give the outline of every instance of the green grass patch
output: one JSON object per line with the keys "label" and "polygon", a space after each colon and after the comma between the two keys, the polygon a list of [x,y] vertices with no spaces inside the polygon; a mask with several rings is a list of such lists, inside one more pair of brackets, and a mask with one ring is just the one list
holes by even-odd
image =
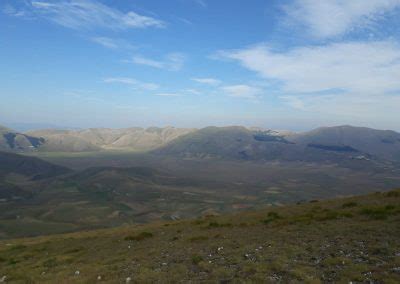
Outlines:
{"label": "green grass patch", "polygon": [[268,224],[275,221],[284,218],[281,216],[276,212],[270,211],[272,212],[268,212],[267,217],[267,218],[262,221],[264,224]]}
{"label": "green grass patch", "polygon": [[384,206],[373,206],[365,207],[360,210],[360,214],[367,216],[372,219],[378,220],[387,219],[388,217],[399,213],[399,209],[397,208],[393,205],[388,205]]}
{"label": "green grass patch", "polygon": [[204,260],[202,256],[198,255],[193,255],[191,259],[193,264],[196,265],[197,265]]}

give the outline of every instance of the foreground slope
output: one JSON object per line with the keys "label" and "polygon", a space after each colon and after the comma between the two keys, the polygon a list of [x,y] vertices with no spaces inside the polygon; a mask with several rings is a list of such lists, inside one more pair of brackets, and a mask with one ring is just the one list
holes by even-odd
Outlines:
{"label": "foreground slope", "polygon": [[301,282],[313,283],[328,282],[342,283],[357,282],[399,283],[400,279],[400,190],[384,193],[377,193],[365,196],[296,205],[218,217],[212,216],[186,221],[153,224],[29,239],[17,239],[0,242],[0,277],[11,283],[53,283],[58,280],[64,283],[121,283],[166,282],[213,281]]}

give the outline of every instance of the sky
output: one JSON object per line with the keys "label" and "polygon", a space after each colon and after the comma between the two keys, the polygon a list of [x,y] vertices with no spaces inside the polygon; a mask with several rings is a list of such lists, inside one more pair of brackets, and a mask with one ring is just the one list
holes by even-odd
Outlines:
{"label": "sky", "polygon": [[239,125],[300,131],[317,127],[347,124],[400,131],[400,0],[133,0],[0,0],[0,125],[21,123],[57,125],[67,127],[103,127],[160,126],[193,127]]}

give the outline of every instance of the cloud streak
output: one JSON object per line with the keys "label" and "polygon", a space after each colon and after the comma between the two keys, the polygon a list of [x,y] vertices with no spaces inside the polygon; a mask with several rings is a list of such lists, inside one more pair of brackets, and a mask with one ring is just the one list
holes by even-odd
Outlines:
{"label": "cloud streak", "polygon": [[198,83],[209,85],[216,86],[216,85],[220,85],[221,83],[221,81],[217,79],[213,78],[192,78],[192,80]]}
{"label": "cloud streak", "polygon": [[282,90],[291,93],[310,93],[330,91],[343,91],[352,93],[379,94],[400,90],[400,48],[397,43],[389,41],[380,41],[378,42],[361,42],[335,43],[322,46],[300,47],[284,52],[275,52],[267,45],[257,45],[240,50],[220,52],[220,56],[239,62],[244,67],[257,73],[271,82],[279,82],[282,86]]}
{"label": "cloud streak", "polygon": [[166,55],[164,59],[158,60],[157,60],[139,55],[133,56],[132,61],[134,64],[147,66],[150,67],[160,69],[164,69],[172,71],[178,71],[182,69],[184,65],[185,61],[185,57],[183,54],[179,53],[171,53]]}
{"label": "cloud streak", "polygon": [[26,1],[24,6],[19,13],[27,13],[47,19],[65,27],[78,30],[83,29],[90,30],[88,29],[101,28],[115,30],[122,30],[142,28],[153,27],[160,28],[165,27],[165,23],[159,19],[139,14],[133,11],[130,11],[125,13],[94,0],[70,0],[48,1]]}
{"label": "cloud streak", "polygon": [[109,78],[105,78],[103,81],[106,83],[116,83],[121,84],[130,85],[136,88],[146,90],[157,90],[159,87],[159,85],[152,83],[148,83],[142,82],[133,78],[123,77],[111,77]]}
{"label": "cloud streak", "polygon": [[251,99],[255,99],[261,94],[262,90],[258,88],[251,86],[243,84],[240,84],[236,85],[232,85],[221,87],[220,89],[229,96],[231,97],[240,98]]}

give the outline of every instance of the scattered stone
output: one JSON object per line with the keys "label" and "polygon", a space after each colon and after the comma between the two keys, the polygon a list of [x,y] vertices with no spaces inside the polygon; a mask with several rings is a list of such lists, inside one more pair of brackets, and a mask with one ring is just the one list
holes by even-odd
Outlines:
{"label": "scattered stone", "polygon": [[0,279],[0,283],[5,283],[7,278],[7,276],[2,276]]}
{"label": "scattered stone", "polygon": [[132,279],[131,277],[127,277],[126,279],[126,283],[130,283]]}
{"label": "scattered stone", "polygon": [[102,276],[99,275],[97,278],[97,280],[100,280],[98,281],[102,280]]}
{"label": "scattered stone", "polygon": [[223,250],[223,247],[217,247],[219,248],[216,250],[221,251]]}
{"label": "scattered stone", "polygon": [[76,271],[75,272],[75,276],[79,276],[80,275],[80,271],[78,270]]}
{"label": "scattered stone", "polygon": [[162,266],[167,266],[167,263],[162,263]]}
{"label": "scattered stone", "polygon": [[392,269],[393,272],[400,273],[400,267],[396,267]]}

